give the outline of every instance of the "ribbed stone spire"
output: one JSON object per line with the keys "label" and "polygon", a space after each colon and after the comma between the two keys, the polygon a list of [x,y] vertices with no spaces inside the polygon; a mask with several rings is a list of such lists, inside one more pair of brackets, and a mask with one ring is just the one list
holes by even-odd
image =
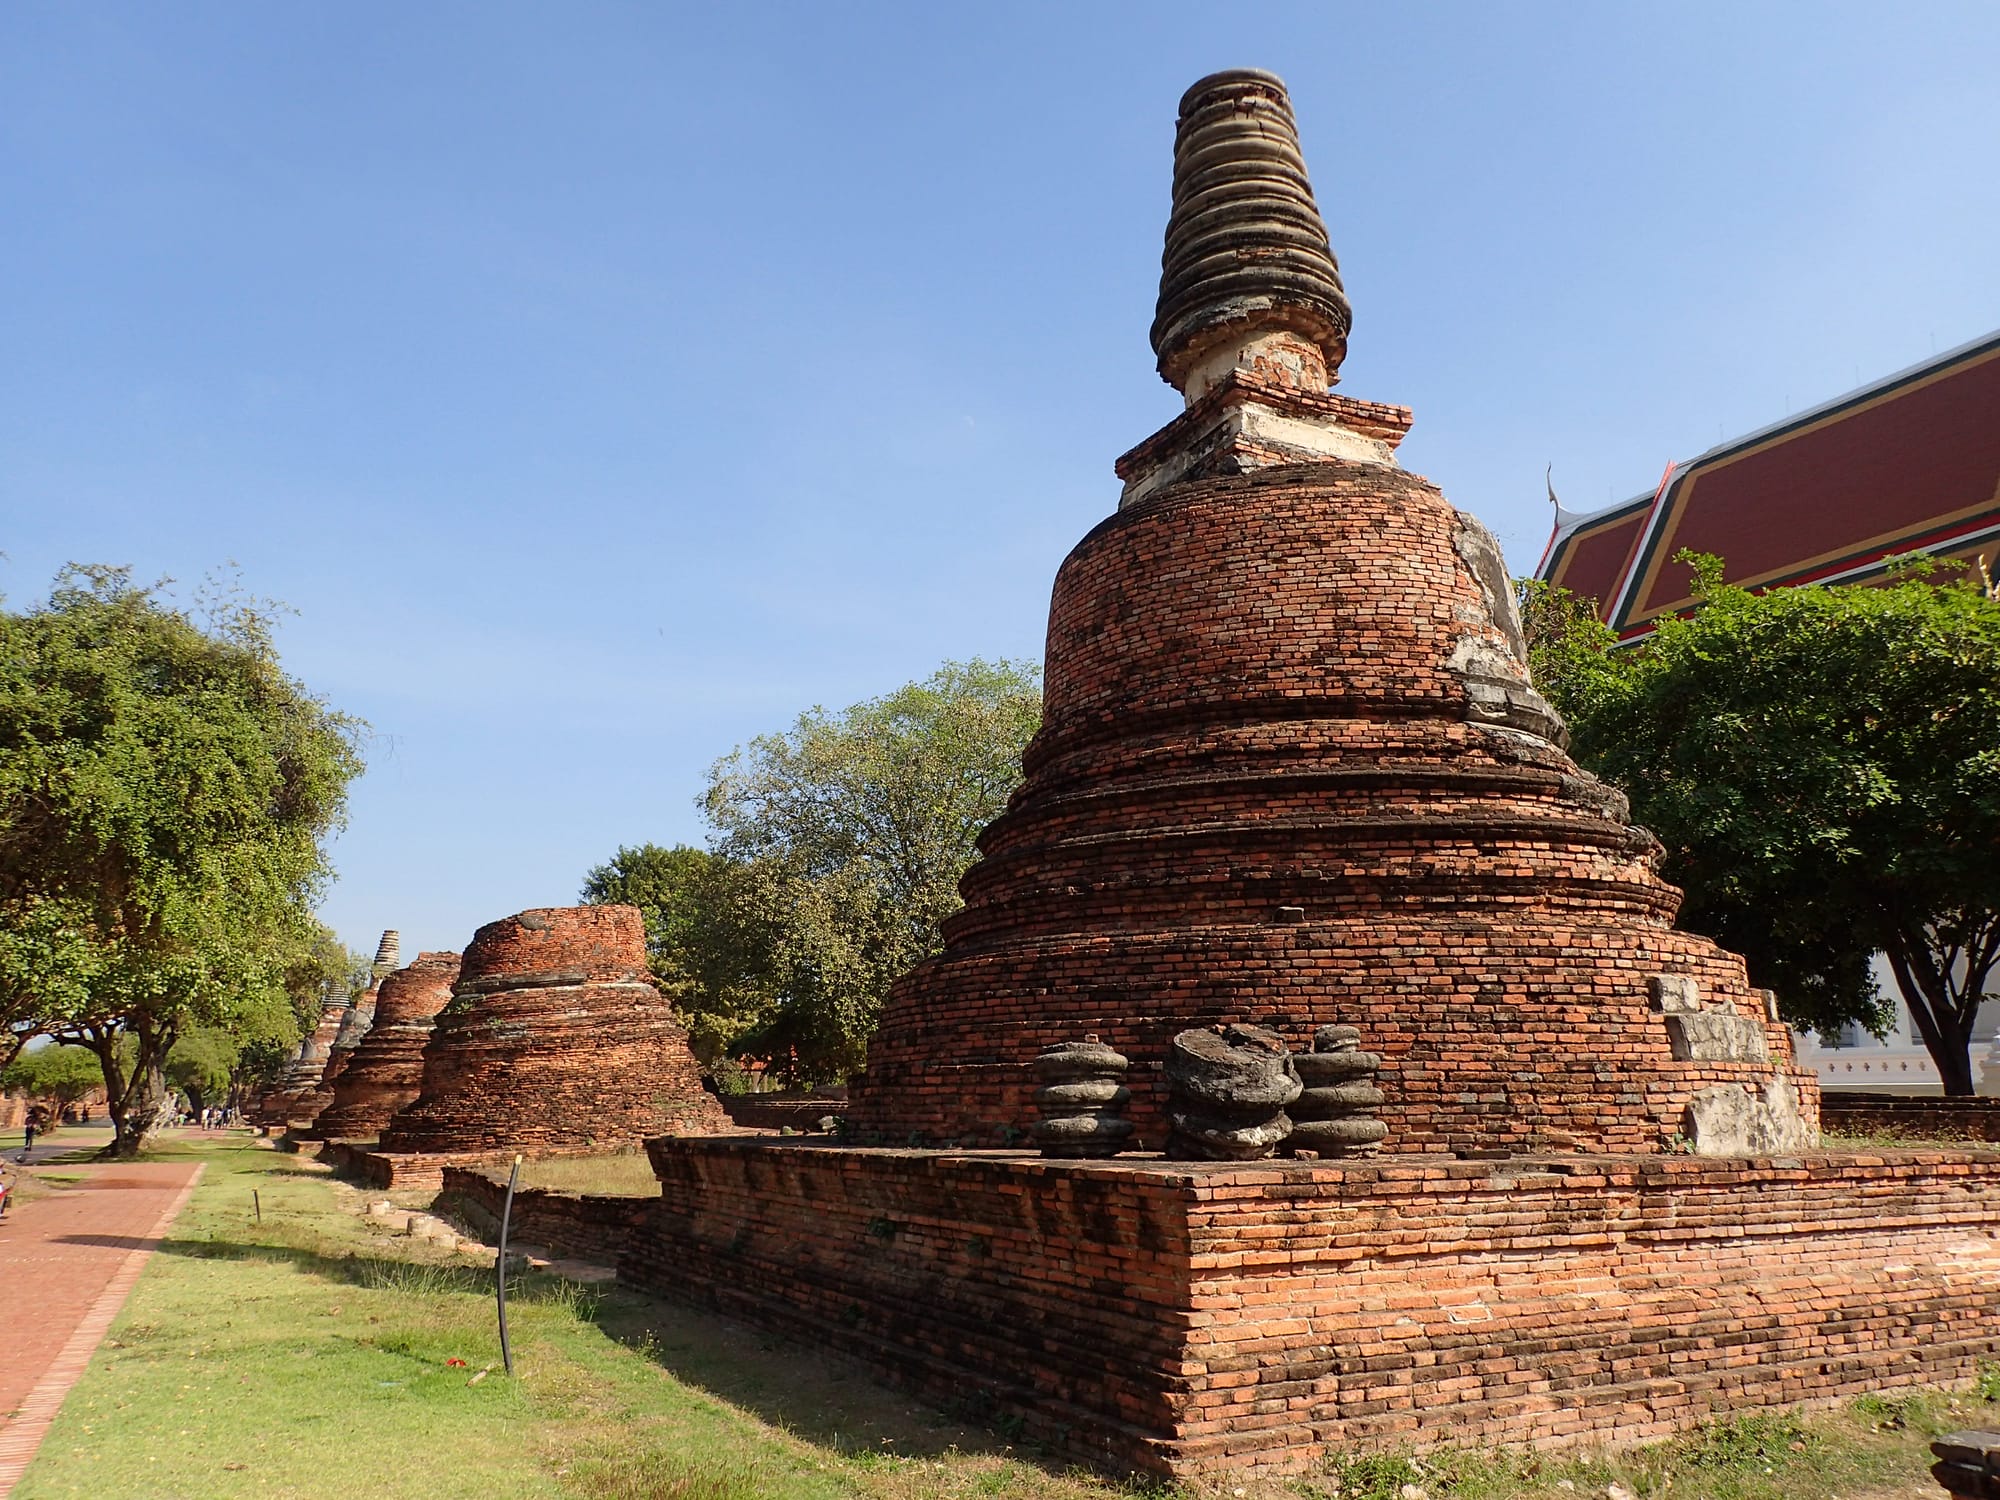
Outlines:
{"label": "ribbed stone spire", "polygon": [[1231,367],[1253,367],[1323,393],[1332,382],[1344,357],[1352,314],[1305,170],[1289,96],[1281,79],[1261,70],[1241,69],[1213,73],[1190,88],[1181,100],[1177,124],[1172,203],[1152,342],[1161,375],[1194,402]]}
{"label": "ribbed stone spire", "polygon": [[374,977],[378,982],[400,966],[400,946],[399,931],[391,929],[383,932],[371,969]]}

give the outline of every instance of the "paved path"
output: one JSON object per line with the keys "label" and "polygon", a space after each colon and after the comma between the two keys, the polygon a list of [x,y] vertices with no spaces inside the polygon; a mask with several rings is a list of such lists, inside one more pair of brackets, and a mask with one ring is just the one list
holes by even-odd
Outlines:
{"label": "paved path", "polygon": [[[0,1454],[0,1500],[9,1494],[27,1467],[67,1393],[84,1370],[156,1244],[185,1203],[202,1169],[198,1162],[97,1163],[56,1169],[81,1174],[82,1180],[31,1202],[14,1204],[0,1220]],[[50,1148],[60,1151],[64,1139],[59,1135]]]}

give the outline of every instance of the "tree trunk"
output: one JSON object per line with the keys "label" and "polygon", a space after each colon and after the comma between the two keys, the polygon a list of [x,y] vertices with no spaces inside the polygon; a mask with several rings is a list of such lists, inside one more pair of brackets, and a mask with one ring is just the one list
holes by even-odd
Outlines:
{"label": "tree trunk", "polygon": [[129,1160],[139,1156],[163,1122],[170,1097],[164,1074],[164,1064],[172,1036],[142,1025],[128,1032],[138,1045],[128,1073],[117,1055],[117,1034],[92,1033],[91,1047],[97,1052],[104,1074],[114,1140],[100,1153],[107,1158]]}
{"label": "tree trunk", "polygon": [[1899,934],[1887,944],[1886,954],[1918,1034],[1937,1066],[1945,1097],[1971,1097],[1975,1092],[1970,1056],[1971,1033],[1986,975],[1984,968],[1967,975],[1966,993],[1958,993],[1953,981],[1951,956],[1941,963],[1926,934]]}

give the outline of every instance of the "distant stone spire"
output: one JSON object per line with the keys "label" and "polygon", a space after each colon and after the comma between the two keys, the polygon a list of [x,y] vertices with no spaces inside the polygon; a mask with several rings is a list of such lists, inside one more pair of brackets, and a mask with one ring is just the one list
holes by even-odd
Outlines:
{"label": "distant stone spire", "polygon": [[378,982],[400,967],[400,940],[398,930],[390,929],[383,932],[371,969],[373,978]]}
{"label": "distant stone spire", "polygon": [[1177,122],[1172,201],[1152,343],[1161,375],[1192,404],[1232,368],[1251,368],[1321,394],[1333,383],[1345,354],[1352,313],[1307,175],[1289,96],[1281,79],[1258,69],[1235,69],[1208,75],[1183,94]]}

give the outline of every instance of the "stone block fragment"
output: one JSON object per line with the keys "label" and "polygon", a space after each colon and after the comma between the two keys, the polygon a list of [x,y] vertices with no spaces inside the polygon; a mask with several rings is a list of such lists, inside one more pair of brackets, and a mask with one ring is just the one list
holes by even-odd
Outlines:
{"label": "stone block fragment", "polygon": [[1266,1156],[1291,1133],[1291,1121],[1285,1111],[1304,1088],[1282,1039],[1274,1032],[1252,1025],[1233,1024],[1219,1030],[1183,1031],[1169,1045],[1165,1069],[1170,1092],[1168,1112],[1172,1128],[1166,1147],[1167,1156],[1187,1160],[1250,1160]]}
{"label": "stone block fragment", "polygon": [[1130,1060],[1088,1033],[1081,1043],[1062,1043],[1039,1054],[1033,1065],[1038,1085],[1034,1100],[1042,1116],[1031,1128],[1032,1136],[1044,1156],[1068,1158],[1111,1157],[1128,1148],[1134,1127],[1118,1113],[1131,1096],[1123,1082]]}
{"label": "stone block fragment", "polygon": [[1666,1016],[1665,1023],[1672,1054],[1676,1061],[1766,1063],[1769,1059],[1767,1036],[1761,1023],[1729,1010],[1714,1009],[1692,1013],[1674,1013]]}
{"label": "stone block fragment", "polygon": [[1654,1009],[1669,1015],[1699,1013],[1702,1008],[1700,985],[1690,976],[1674,974],[1658,974],[1648,978],[1648,995]]}
{"label": "stone block fragment", "polygon": [[1960,1431],[1933,1441],[1931,1451],[1940,1461],[1931,1468],[1932,1475],[1948,1494],[1967,1500],[2000,1500],[2000,1431]]}
{"label": "stone block fragment", "polygon": [[1760,1088],[1737,1084],[1718,1085],[1698,1091],[1687,1106],[1684,1133],[1698,1156],[1750,1156],[1792,1153],[1811,1149],[1817,1142],[1817,1131],[1800,1110],[1798,1092],[1787,1075],[1777,1073]]}
{"label": "stone block fragment", "polygon": [[1291,1062],[1304,1087],[1289,1109],[1293,1127],[1286,1146],[1290,1152],[1309,1151],[1325,1157],[1374,1155],[1387,1132],[1386,1124],[1374,1115],[1385,1099],[1375,1080],[1383,1059],[1376,1053],[1359,1051],[1359,1028],[1331,1024],[1316,1030],[1312,1051],[1292,1055]]}

